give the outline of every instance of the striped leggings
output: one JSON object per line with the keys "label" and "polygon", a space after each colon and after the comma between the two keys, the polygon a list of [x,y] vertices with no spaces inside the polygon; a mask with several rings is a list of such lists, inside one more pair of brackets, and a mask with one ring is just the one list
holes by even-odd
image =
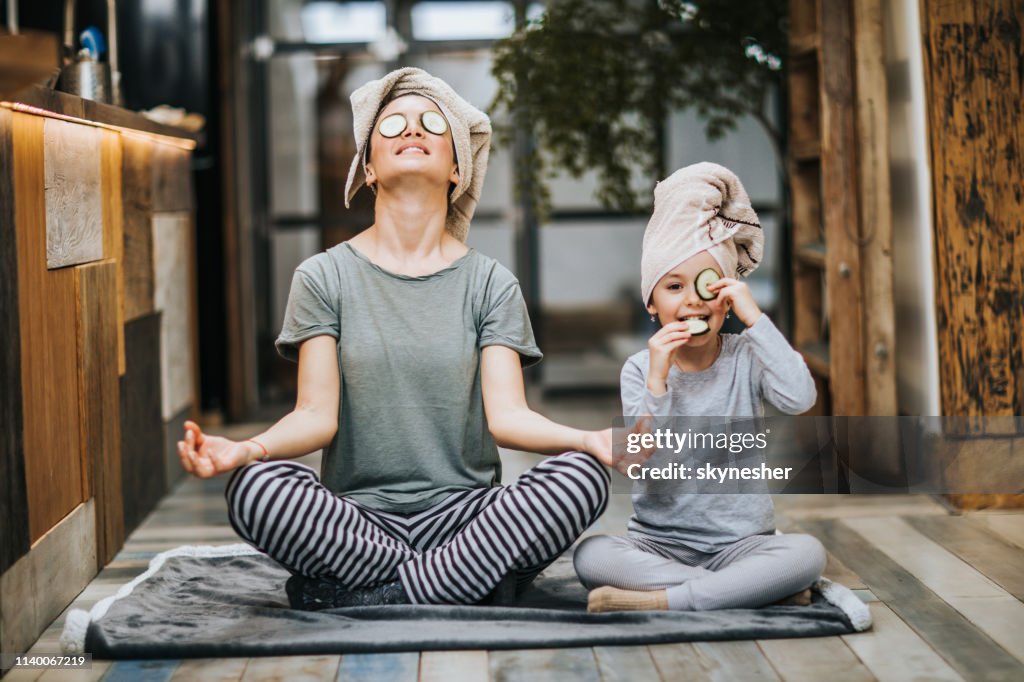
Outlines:
{"label": "striped leggings", "polygon": [[378,511],[332,493],[320,483],[312,468],[290,461],[250,464],[235,471],[226,489],[230,523],[241,537],[292,571],[310,577],[328,577],[354,588],[400,579],[413,604],[469,604],[478,602],[511,572],[522,588],[564,551],[603,513],[608,498],[609,475],[591,455],[574,452],[548,458],[509,485],[456,492],[430,509],[408,515]]}
{"label": "striped leggings", "polygon": [[768,534],[746,537],[714,553],[703,553],[671,540],[640,537],[591,536],[578,546],[574,555],[574,565],[581,582],[589,589],[607,585],[624,589],[644,591],[666,589],[669,609],[691,611],[736,608],[754,608],[770,604],[810,587],[820,576],[827,559],[826,551],[816,538],[803,534]]}

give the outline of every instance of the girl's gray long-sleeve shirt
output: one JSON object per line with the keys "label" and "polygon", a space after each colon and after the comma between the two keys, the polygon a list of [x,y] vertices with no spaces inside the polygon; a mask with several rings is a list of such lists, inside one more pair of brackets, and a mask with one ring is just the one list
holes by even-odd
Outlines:
{"label": "girl's gray long-sleeve shirt", "polygon": [[[801,355],[793,349],[768,317],[764,314],[742,334],[723,334],[720,355],[709,368],[696,372],[683,372],[672,366],[667,381],[668,392],[660,396],[653,395],[646,386],[649,364],[649,350],[640,351],[628,359],[621,373],[621,392],[624,417],[650,415],[663,424],[661,417],[759,417],[764,415],[763,400],[767,400],[785,414],[800,414],[813,406],[817,395],[813,379]],[[745,537],[774,531],[774,510],[769,494],[688,494],[680,492],[676,494],[633,494],[634,514],[628,525],[630,535],[681,544],[703,552],[715,552]]]}

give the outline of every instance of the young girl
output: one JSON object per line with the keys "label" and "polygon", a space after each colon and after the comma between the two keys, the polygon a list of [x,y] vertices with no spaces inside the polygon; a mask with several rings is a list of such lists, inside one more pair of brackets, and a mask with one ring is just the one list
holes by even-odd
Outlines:
{"label": "young girl", "polygon": [[[804,361],[756,304],[747,285],[736,278],[752,271],[760,261],[763,238],[760,226],[739,179],[728,168],[703,162],[679,170],[655,188],[655,211],[644,236],[642,259],[642,298],[649,312],[661,325],[644,350],[629,358],[620,377],[625,417],[713,416],[730,418],[763,416],[763,398],[785,413],[802,413],[814,405],[816,390]],[[820,575],[827,559],[824,549],[815,538],[799,534],[775,535],[772,500],[768,494],[640,494],[633,495],[634,510],[627,537],[594,536],[582,542],[575,554],[575,569],[590,593],[590,612],[630,610],[701,610],[763,606],[791,597],[790,602],[808,603],[808,588]],[[735,314],[747,328],[741,335],[718,334],[727,315]]]}

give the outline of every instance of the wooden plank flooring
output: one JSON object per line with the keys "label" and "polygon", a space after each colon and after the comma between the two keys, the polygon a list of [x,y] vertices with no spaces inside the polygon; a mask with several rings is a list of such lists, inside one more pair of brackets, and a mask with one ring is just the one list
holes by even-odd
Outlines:
{"label": "wooden plank flooring", "polygon": [[673,680],[683,678],[697,682],[730,682],[734,680],[780,680],[779,676],[754,641],[732,641],[728,642],[702,642],[652,645],[648,648],[663,680]]}
{"label": "wooden plank flooring", "polygon": [[[870,606],[874,624],[870,632],[842,636],[843,640],[878,680],[884,682],[914,679],[924,679],[935,682],[962,680],[962,678],[898,616],[884,604],[876,602]],[[895,657],[892,652],[900,652]]]}
{"label": "wooden plank flooring", "polygon": [[[1020,602],[1024,579],[1024,514],[988,513],[953,515],[926,496],[790,496],[776,498],[778,522],[783,531],[812,533],[823,541],[831,557],[825,574],[857,590],[857,594],[870,604],[876,627],[871,632],[828,638],[683,643],[642,646],[506,651],[465,651],[327,656],[207,659],[176,661],[96,661],[90,671],[13,671],[3,682],[70,680],[214,680],[228,682],[259,680],[402,680],[428,682],[611,680],[678,680],[723,681],[744,680],[881,680],[1024,680],[1024,605]],[[201,481],[187,478],[130,536],[125,546],[70,607],[87,609],[141,572],[156,553],[187,543],[223,544],[238,541],[227,521],[223,498],[224,479]],[[599,525],[599,532],[623,532],[630,508],[628,495],[614,495],[610,509]],[[29,653],[57,653],[63,615],[49,627]],[[505,453],[506,476],[513,477],[537,460],[521,453]],[[245,438],[266,425],[251,424],[220,431],[230,437]],[[303,460],[316,468],[319,464],[315,456]]]}

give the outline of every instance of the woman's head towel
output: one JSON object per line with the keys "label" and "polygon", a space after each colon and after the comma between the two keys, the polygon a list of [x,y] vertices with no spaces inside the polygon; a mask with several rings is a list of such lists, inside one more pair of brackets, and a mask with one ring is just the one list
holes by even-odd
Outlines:
{"label": "woman's head towel", "polygon": [[749,198],[738,177],[725,167],[713,163],[703,162],[681,168],[655,187],[654,211],[644,234],[641,259],[643,303],[647,305],[653,288],[664,275],[689,258],[706,249],[715,258],[726,277],[745,276],[757,268],[762,256],[763,235],[759,221],[750,204]]}
{"label": "woman's head towel", "polygon": [[465,241],[471,219],[481,194],[490,148],[491,126],[488,116],[463,99],[445,82],[418,68],[407,67],[390,72],[381,79],[368,82],[353,92],[351,98],[354,117],[354,131],[357,148],[346,184],[345,201],[347,208],[352,198],[365,181],[365,152],[376,117],[386,99],[405,94],[419,94],[435,102],[448,121],[452,132],[460,180],[452,193],[446,227],[449,232],[461,241]]}

